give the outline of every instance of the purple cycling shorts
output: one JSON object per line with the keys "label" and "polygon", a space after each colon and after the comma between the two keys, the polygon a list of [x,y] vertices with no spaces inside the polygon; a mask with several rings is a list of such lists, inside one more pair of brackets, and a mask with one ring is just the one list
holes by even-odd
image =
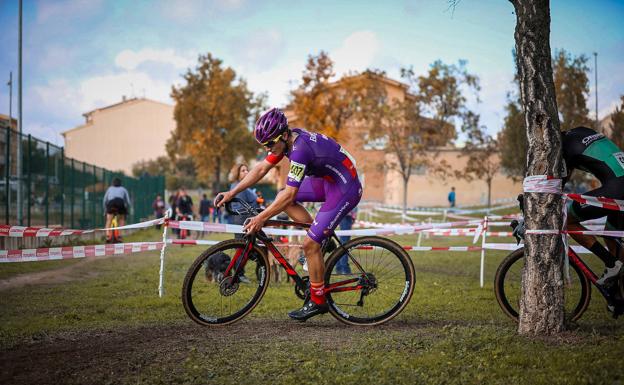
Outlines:
{"label": "purple cycling shorts", "polygon": [[358,205],[362,195],[362,187],[359,180],[356,178],[349,182],[347,186],[340,186],[336,183],[330,182],[322,178],[306,176],[299,189],[295,199],[298,202],[324,202],[321,207],[308,232],[308,236],[316,242],[320,244],[331,235],[340,222],[342,218]]}

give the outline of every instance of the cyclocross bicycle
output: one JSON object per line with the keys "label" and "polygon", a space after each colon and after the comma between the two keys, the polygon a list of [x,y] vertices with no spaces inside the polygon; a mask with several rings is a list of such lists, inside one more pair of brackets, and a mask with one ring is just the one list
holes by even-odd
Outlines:
{"label": "cyclocross bicycle", "polygon": [[[591,283],[595,286],[607,302],[607,308],[614,318],[624,313],[624,276],[620,275],[617,280],[608,285],[599,285],[595,283],[598,277],[579,256],[571,247],[567,250],[571,269],[569,279],[564,277],[565,318],[569,321],[577,321],[588,307],[591,297]],[[497,269],[494,284],[496,297],[501,309],[512,319],[518,322],[522,274],[524,267],[524,247],[511,252],[502,262]],[[616,239],[620,247],[622,247],[621,239]]]}
{"label": "cyclocross bicycle", "polygon": [[[271,253],[295,283],[294,291],[298,297],[305,300],[309,295],[309,279],[299,275],[273,243],[273,239],[261,231],[254,234],[246,234],[243,239],[233,239],[220,242],[199,255],[187,272],[182,289],[182,302],[187,313],[192,320],[202,325],[210,326],[231,324],[241,319],[253,310],[266,292],[270,279],[270,272],[267,251]],[[386,238],[375,236],[358,237],[342,244],[336,234],[331,235],[338,246],[326,260],[325,285],[330,313],[341,322],[353,325],[378,325],[388,321],[400,313],[410,301],[415,286],[415,271],[410,257],[400,245]],[[226,204],[226,210],[232,215],[257,215],[258,211],[239,199],[235,198]],[[218,279],[209,279],[203,275],[205,266],[214,266],[225,259],[226,267]],[[337,274],[333,271],[336,264],[344,255],[348,256],[353,274]],[[280,220],[268,220],[264,226],[271,227],[286,226],[304,228],[309,228],[309,224]],[[240,283],[239,277],[243,269],[257,272],[248,276],[250,283]],[[232,211],[231,202],[238,202],[242,208]]]}

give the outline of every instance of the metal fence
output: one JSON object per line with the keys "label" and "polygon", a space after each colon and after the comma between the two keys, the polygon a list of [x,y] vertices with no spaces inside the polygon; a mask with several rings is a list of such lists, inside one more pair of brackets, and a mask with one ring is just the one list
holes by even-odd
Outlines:
{"label": "metal fence", "polygon": [[[0,193],[1,211],[0,216],[5,224],[35,226],[58,226],[84,229],[104,226],[104,218],[103,195],[114,177],[119,177],[124,187],[129,191],[132,202],[132,209],[128,218],[128,223],[137,222],[152,215],[151,205],[156,195],[164,193],[165,183],[163,176],[135,178],[128,177],[118,172],[114,172],[70,158],[65,157],[63,148],[27,135],[23,135],[6,127],[0,127],[0,184],[2,188]],[[20,181],[17,162],[18,146],[21,142],[21,169],[22,210],[21,221],[18,217],[18,185]]]}

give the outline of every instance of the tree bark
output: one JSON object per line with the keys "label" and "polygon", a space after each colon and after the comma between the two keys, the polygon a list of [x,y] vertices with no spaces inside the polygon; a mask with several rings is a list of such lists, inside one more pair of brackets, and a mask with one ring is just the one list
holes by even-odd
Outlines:
{"label": "tree bark", "polygon": [[[510,0],[516,10],[517,20],[515,34],[517,66],[521,85],[521,98],[524,112],[528,141],[527,175],[550,175],[561,179],[562,169],[560,123],[558,117],[551,61],[550,36],[550,12],[548,0]],[[523,272],[522,293],[520,304],[519,333],[527,335],[549,335],[561,332],[564,328],[563,287],[563,243],[560,235],[527,234],[525,244],[525,267]],[[561,195],[540,193],[525,193],[525,218],[527,229],[561,229],[563,201]]]}

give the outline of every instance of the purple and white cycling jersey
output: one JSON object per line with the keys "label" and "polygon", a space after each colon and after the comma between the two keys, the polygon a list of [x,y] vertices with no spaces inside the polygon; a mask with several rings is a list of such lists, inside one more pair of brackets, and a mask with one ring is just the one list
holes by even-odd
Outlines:
{"label": "purple and white cycling jersey", "polygon": [[[309,237],[320,243],[330,235],[344,216],[348,214],[360,201],[362,193],[362,187],[358,177],[354,159],[347,151],[336,142],[327,136],[296,128],[291,131],[298,135],[294,140],[292,150],[288,157],[290,161],[290,166],[286,185],[299,188],[295,201],[302,202],[324,202],[308,232]],[[277,164],[284,156],[275,156],[270,153],[266,160],[273,164]]]}

